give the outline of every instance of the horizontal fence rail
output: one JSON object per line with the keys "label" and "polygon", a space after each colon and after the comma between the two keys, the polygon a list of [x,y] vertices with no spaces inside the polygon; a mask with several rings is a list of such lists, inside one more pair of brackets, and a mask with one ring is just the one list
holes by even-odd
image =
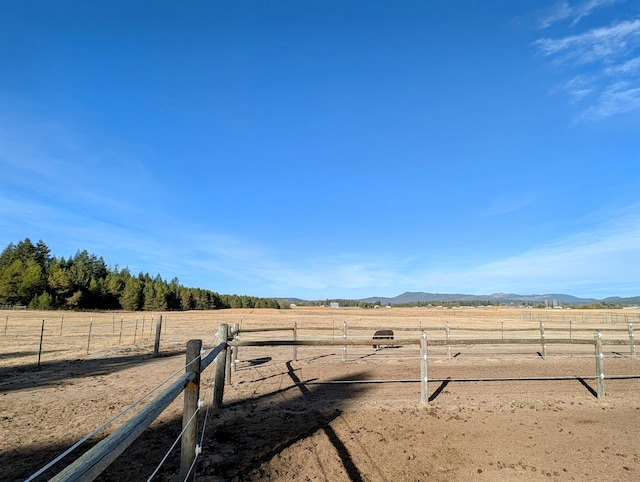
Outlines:
{"label": "horizontal fence rail", "polygon": [[[201,340],[190,340],[187,345],[187,363],[183,374],[130,419],[49,480],[54,482],[91,481],[95,479],[133,443],[144,431],[181,393],[185,393],[183,416],[183,424],[180,471],[182,480],[195,480],[195,474],[191,474],[197,454],[196,440],[197,436],[197,422],[194,417],[200,406],[199,394],[200,380],[200,373],[217,360],[216,379],[214,391],[214,407],[221,405],[225,373],[227,342],[230,335],[228,324],[220,324],[217,337],[222,341],[205,356]],[[52,467],[51,463],[28,478],[25,482],[34,480]]]}
{"label": "horizontal fence rail", "polygon": [[[561,380],[590,379],[596,381],[596,396],[600,398],[604,397],[604,372],[602,346],[607,345],[629,346],[631,357],[635,358],[635,342],[632,323],[627,323],[627,333],[619,328],[608,328],[590,333],[591,338],[575,338],[577,331],[587,332],[588,328],[577,329],[571,325],[570,330],[555,327],[546,329],[543,322],[535,327],[506,329],[502,326],[498,329],[486,327],[480,328],[460,328],[460,332],[478,332],[500,334],[494,338],[473,338],[452,336],[452,329],[448,321],[444,328],[444,337],[435,338],[427,336],[426,330],[413,327],[393,327],[392,331],[421,333],[419,337],[412,338],[406,337],[396,338],[391,333],[391,339],[376,339],[369,336],[348,336],[348,332],[357,331],[375,332],[379,330],[389,330],[389,326],[348,326],[345,321],[340,327],[306,327],[308,331],[317,332],[332,330],[335,335],[331,338],[299,338],[300,330],[295,322],[293,327],[271,327],[267,329],[253,328],[239,330],[237,338],[228,342],[236,351],[240,347],[291,346],[295,348],[301,346],[327,346],[342,347],[342,360],[347,361],[346,352],[348,346],[374,346],[387,343],[393,346],[420,345],[421,378],[406,380],[353,380],[299,382],[311,384],[355,383],[420,382],[422,403],[427,404],[429,400],[427,392],[428,374],[428,347],[447,346],[447,355],[451,358],[451,346],[490,345],[494,346],[519,345],[541,345],[542,350],[538,353],[543,359],[547,356],[546,345],[591,345],[595,347],[596,372],[595,376],[537,377],[504,377],[484,378],[480,377],[457,379],[455,381],[505,381],[528,380]],[[242,333],[257,333],[262,332],[291,331],[294,339],[267,339],[243,338]],[[528,338],[505,338],[505,333],[535,332],[535,336]],[[569,338],[556,337],[547,338],[545,331],[568,332]],[[607,376],[608,379],[640,379],[639,375]],[[612,334],[618,333],[620,338],[602,339],[602,331]],[[430,381],[454,381],[450,378],[435,378]],[[442,326],[435,329],[442,332]],[[294,350],[294,361],[297,354]],[[628,335],[628,339],[621,338]]]}
{"label": "horizontal fence rail", "polygon": [[[627,323],[627,329],[609,327],[589,332],[590,327],[578,327],[570,323],[566,328],[544,326],[543,322],[531,327],[486,327],[454,327],[448,322],[440,326],[420,323],[416,326],[392,327],[392,331],[401,334],[397,339],[392,332],[389,338],[375,338],[371,333],[382,330],[391,331],[389,326],[348,326],[346,322],[331,326],[298,326],[297,321],[289,326],[274,326],[241,328],[236,323],[231,330],[227,324],[219,324],[217,336],[219,342],[208,354],[202,347],[202,340],[191,340],[187,343],[185,372],[130,419],[53,477],[51,481],[92,481],[134,442],[180,394],[184,393],[183,429],[180,435],[181,442],[180,480],[195,480],[194,466],[201,448],[197,444],[197,414],[202,402],[199,397],[201,373],[215,362],[212,405],[215,410],[222,407],[225,384],[230,383],[231,373],[235,370],[239,347],[293,347],[292,360],[297,360],[297,347],[342,347],[342,362],[347,360],[347,347],[370,346],[377,350],[377,346],[419,346],[420,378],[395,380],[311,380],[294,384],[407,383],[420,383],[421,404],[429,404],[428,382],[456,381],[461,382],[594,379],[597,387],[594,392],[598,398],[604,397],[604,379],[638,379],[640,375],[604,375],[604,363],[603,346],[629,346],[631,358],[635,358],[635,342],[632,323]],[[546,358],[546,345],[594,345],[595,375],[571,376],[428,378],[429,347],[447,347],[447,356],[451,359],[451,347],[475,345],[499,346],[516,345],[536,346],[541,348],[541,358]],[[144,332],[156,332],[155,347],[156,355],[163,326],[161,316],[155,322],[147,324]],[[286,338],[265,339],[260,335],[287,332]],[[33,480],[51,468],[51,463],[26,480]],[[114,316],[111,336],[119,336],[117,323]],[[319,334],[327,331],[333,332],[330,338]],[[90,329],[87,335],[87,352],[91,337]],[[470,333],[484,333],[477,339]],[[553,332],[555,336],[548,338],[547,332]],[[526,332],[532,333],[532,337],[525,337]],[[565,337],[557,335],[562,332],[566,333]],[[603,339],[603,332],[610,335]]]}

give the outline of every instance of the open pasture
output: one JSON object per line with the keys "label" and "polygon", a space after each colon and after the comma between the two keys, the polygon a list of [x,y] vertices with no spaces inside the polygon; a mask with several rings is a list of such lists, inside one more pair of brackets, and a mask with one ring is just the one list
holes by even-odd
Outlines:
{"label": "open pasture", "polygon": [[[611,340],[628,341],[628,323],[640,326],[638,311],[524,310],[509,308],[443,309],[412,308],[370,309],[295,308],[290,310],[226,310],[210,312],[128,313],[83,313],[16,311],[0,311],[0,480],[22,480],[183,366],[186,340],[200,338],[208,348],[217,343],[215,336],[220,323],[240,326],[240,340],[292,340],[295,326],[298,341],[351,339],[369,342],[376,328],[394,329],[392,347],[376,351],[371,345],[325,346],[241,346],[230,383],[225,389],[224,408],[209,418],[198,466],[198,480],[586,480],[637,480],[640,476],[640,382],[637,378],[605,379],[606,396],[598,401],[595,390],[594,344],[547,344],[544,358],[540,324],[546,339],[593,340],[596,328]],[[98,480],[147,480],[180,430],[182,402],[180,397]],[[605,375],[640,376],[640,360],[632,357],[629,345],[604,345]],[[401,339],[418,340],[422,329],[437,346],[429,347],[429,405],[420,404],[420,345],[402,345]],[[177,480],[178,456],[172,453],[154,480]],[[152,357],[158,316],[162,315],[160,357]],[[127,419],[126,415],[88,441],[93,444]],[[496,339],[496,344],[460,345],[457,340]],[[531,339],[531,344],[499,344],[505,338]],[[212,370],[203,373],[203,386],[212,382]],[[259,332],[258,328],[284,330]]]}

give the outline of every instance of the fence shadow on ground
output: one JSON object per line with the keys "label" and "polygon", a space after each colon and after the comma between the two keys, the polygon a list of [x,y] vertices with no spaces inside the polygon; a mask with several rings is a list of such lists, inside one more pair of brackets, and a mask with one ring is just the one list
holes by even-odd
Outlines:
{"label": "fence shadow on ground", "polygon": [[[154,425],[146,431],[129,447],[95,480],[101,482],[145,481],[162,459],[181,430],[182,418],[176,417],[164,423]],[[56,457],[69,448],[72,443],[65,444],[59,443],[54,444],[42,443],[36,446],[20,447],[4,453],[0,453],[0,481],[11,481],[24,480],[31,475],[46,465]],[[40,481],[48,480],[103,439],[107,434],[99,434],[81,446],[35,480]],[[180,457],[179,449],[173,451],[164,463],[162,474],[179,474]],[[166,480],[164,476],[155,480]],[[87,432],[94,428],[88,427]]]}
{"label": "fence shadow on ground", "polygon": [[[285,374],[289,377],[291,384],[260,396],[242,400],[226,405],[218,415],[218,419],[204,437],[204,451],[197,474],[219,476],[225,480],[246,477],[261,477],[261,465],[297,443],[321,431],[337,453],[340,462],[351,481],[361,481],[365,479],[355,463],[348,449],[330,424],[342,414],[341,404],[362,397],[369,387],[357,384],[323,385],[308,386],[304,384],[315,380],[301,380],[291,363],[287,361]],[[366,379],[366,371],[348,375],[350,379]]]}
{"label": "fence shadow on ground", "polygon": [[[228,478],[247,475],[289,447],[322,430],[334,448],[351,481],[364,480],[348,449],[330,425],[341,414],[340,404],[363,396],[368,387],[361,385],[304,385],[314,380],[301,380],[288,362],[285,373],[292,383],[262,395],[225,404],[221,410],[210,413],[203,441],[203,452],[197,463],[196,472],[199,476],[213,475]],[[174,417],[162,423],[157,422],[149,428],[112,464],[95,480],[101,482],[147,480],[180,432],[182,423],[181,417]],[[1,480],[23,480],[52,460],[71,445],[42,443],[37,446],[21,447],[7,453],[0,454]],[[178,480],[180,462],[179,443],[164,463],[155,480]],[[100,441],[107,434],[99,434],[36,480],[47,480]],[[357,379],[367,378],[365,372],[354,374]],[[84,376],[91,376],[89,369]],[[103,370],[109,365],[101,365]]]}
{"label": "fence shadow on ground", "polygon": [[[139,365],[153,362],[158,359],[151,354],[129,354],[121,356],[111,356],[103,358],[96,358],[73,360],[64,360],[43,362],[40,368],[34,365],[26,365],[7,367],[0,367],[0,392],[6,392],[46,387],[59,384],[65,381],[85,377],[108,374],[128,368],[133,364]],[[159,357],[184,356],[184,350],[178,350],[163,352]]]}

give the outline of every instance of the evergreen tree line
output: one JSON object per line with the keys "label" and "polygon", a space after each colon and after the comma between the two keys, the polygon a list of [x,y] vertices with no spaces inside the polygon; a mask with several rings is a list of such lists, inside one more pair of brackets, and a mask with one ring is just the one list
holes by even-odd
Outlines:
{"label": "evergreen tree line", "polygon": [[144,311],[193,310],[235,308],[281,308],[275,299],[233,295],[221,295],[211,290],[183,287],[175,277],[169,283],[159,275],[152,277],[146,272],[133,276],[127,268],[108,267],[103,258],[83,250],[68,259],[52,256],[46,244],[41,240],[34,244],[28,238],[15,244],[11,243],[0,253],[0,305],[26,306],[32,309],[86,309]]}

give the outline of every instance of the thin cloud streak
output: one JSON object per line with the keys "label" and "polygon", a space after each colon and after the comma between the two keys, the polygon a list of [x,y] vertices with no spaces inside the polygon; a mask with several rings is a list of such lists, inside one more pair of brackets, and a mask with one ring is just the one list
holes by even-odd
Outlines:
{"label": "thin cloud streak", "polygon": [[[274,252],[249,249],[236,251],[232,258],[225,255],[226,251],[213,247],[209,254],[192,260],[207,269],[221,272],[230,277],[254,282],[266,296],[288,296],[314,298],[313,292],[319,290],[333,292],[336,297],[347,297],[346,292],[355,298],[381,295],[392,296],[399,294],[387,290],[434,291],[441,292],[448,291],[481,294],[504,291],[520,291],[526,293],[564,291],[572,294],[587,296],[636,295],[640,268],[640,215],[629,215],[605,226],[569,237],[554,244],[533,249],[519,255],[473,267],[471,256],[467,259],[468,269],[442,267],[435,269],[418,260],[398,259],[392,255],[340,254],[307,260],[303,258],[285,261]],[[421,266],[410,275],[403,274],[409,266]]]}
{"label": "thin cloud streak", "polygon": [[570,25],[572,27],[579,23],[582,19],[590,15],[596,9],[600,7],[612,5],[625,0],[590,0],[572,7],[567,1],[560,2],[550,9],[552,10],[542,18],[539,23],[539,27],[543,29],[547,28],[557,23],[567,19],[572,18]]}
{"label": "thin cloud streak", "polygon": [[[640,277],[640,206],[631,206],[630,214],[587,232],[576,234],[553,244],[529,250],[519,255],[474,266],[472,256],[459,256],[455,268],[433,267],[417,256],[401,259],[391,253],[299,253],[292,257],[258,241],[227,234],[207,232],[196,226],[176,225],[170,230],[139,230],[134,226],[110,224],[60,211],[37,203],[21,203],[2,197],[0,211],[2,219],[10,219],[10,213],[18,214],[23,221],[20,233],[35,233],[49,244],[55,255],[69,256],[79,249],[87,249],[104,258],[108,264],[119,263],[135,272],[144,271],[170,278],[177,277],[183,283],[226,293],[242,291],[257,296],[285,296],[315,299],[317,292],[332,293],[324,297],[343,297],[394,296],[403,291],[463,292],[475,294],[509,291],[527,294],[538,292],[563,292],[583,296],[637,295]],[[59,239],[59,232],[65,232],[64,245],[50,244],[49,239]],[[11,233],[11,223],[6,222],[0,227],[7,233]],[[198,279],[191,280],[188,273],[198,273]],[[464,262],[469,268],[459,269]]]}
{"label": "thin cloud streak", "polygon": [[594,120],[602,118],[611,117],[616,115],[640,110],[640,86],[634,86],[627,82],[621,82],[609,86],[600,96],[596,104],[586,109],[582,114],[577,117],[577,120]]}
{"label": "thin cloud streak", "polygon": [[636,47],[640,41],[640,18],[632,21],[622,21],[610,27],[595,28],[584,33],[557,39],[545,38],[539,39],[534,42],[545,56],[566,52],[566,56],[560,59],[564,61],[573,59],[580,64],[585,64],[598,61],[608,61],[625,56]]}
{"label": "thin cloud streak", "polygon": [[607,27],[595,28],[582,33],[555,39],[549,38],[538,39],[534,44],[543,56],[553,58],[556,65],[581,70],[572,79],[561,85],[561,90],[567,93],[575,103],[589,104],[573,119],[579,121],[594,121],[640,110],[640,58],[637,53],[640,48],[640,19],[621,21]]}
{"label": "thin cloud streak", "polygon": [[452,289],[464,288],[470,292],[487,294],[507,290],[519,290],[526,293],[563,291],[580,295],[608,296],[626,293],[630,296],[636,294],[640,279],[640,215],[635,214],[620,219],[615,223],[592,231],[574,235],[554,244],[533,249],[519,255],[459,271],[442,271],[425,277],[424,282],[436,286],[441,279]]}

